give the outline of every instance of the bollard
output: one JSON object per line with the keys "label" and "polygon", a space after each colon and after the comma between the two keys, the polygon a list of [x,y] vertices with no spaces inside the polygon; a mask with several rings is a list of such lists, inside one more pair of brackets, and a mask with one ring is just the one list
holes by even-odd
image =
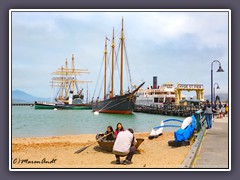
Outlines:
{"label": "bollard", "polygon": [[199,110],[195,112],[195,116],[197,121],[197,129],[196,127],[198,133],[200,131],[202,127],[201,123],[202,115],[202,110]]}

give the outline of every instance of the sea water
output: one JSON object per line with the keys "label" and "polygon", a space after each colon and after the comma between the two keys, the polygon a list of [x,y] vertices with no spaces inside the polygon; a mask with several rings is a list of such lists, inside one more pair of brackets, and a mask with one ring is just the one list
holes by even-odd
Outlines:
{"label": "sea water", "polygon": [[[122,123],[125,129],[132,128],[136,132],[150,132],[153,127],[160,125],[161,121],[167,119],[172,118],[184,120],[184,117],[176,117],[160,115],[152,114],[138,113],[134,113],[130,115],[108,114],[100,113],[96,115],[90,110],[35,110],[34,107],[24,106],[12,106],[12,116],[10,117],[11,125],[11,129],[12,137],[45,137],[54,136],[69,135],[90,134],[94,134],[106,131],[107,126],[112,126],[114,130],[118,122]],[[164,128],[164,131],[174,131],[179,128]],[[174,124],[180,124],[176,122]]]}

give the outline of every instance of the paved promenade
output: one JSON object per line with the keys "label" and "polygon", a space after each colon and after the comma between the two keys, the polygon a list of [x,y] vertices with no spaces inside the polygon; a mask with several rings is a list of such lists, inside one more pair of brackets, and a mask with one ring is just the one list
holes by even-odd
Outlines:
{"label": "paved promenade", "polygon": [[224,117],[221,119],[215,118],[211,129],[207,129],[201,145],[197,154],[194,162],[191,168],[229,168],[228,165],[228,117]]}

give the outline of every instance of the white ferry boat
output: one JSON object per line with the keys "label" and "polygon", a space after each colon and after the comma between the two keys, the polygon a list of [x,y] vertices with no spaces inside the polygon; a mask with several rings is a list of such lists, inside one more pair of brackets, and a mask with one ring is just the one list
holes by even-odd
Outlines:
{"label": "white ferry boat", "polygon": [[[175,103],[176,99],[176,94],[174,85],[171,83],[170,82],[163,84],[160,86],[157,85],[157,78],[155,75],[153,78],[153,86],[148,86],[147,89],[139,89],[136,95],[136,105],[145,106],[155,106],[159,107],[163,106],[164,103],[168,104],[171,103]],[[182,100],[186,99],[186,97],[184,96],[182,96]]]}

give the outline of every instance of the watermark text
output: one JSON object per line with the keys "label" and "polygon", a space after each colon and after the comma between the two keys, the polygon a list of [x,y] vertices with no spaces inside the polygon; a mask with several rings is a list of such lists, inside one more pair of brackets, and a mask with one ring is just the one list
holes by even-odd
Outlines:
{"label": "watermark text", "polygon": [[48,160],[45,158],[44,158],[40,160],[34,160],[26,159],[16,158],[12,158],[12,163],[15,164],[55,164],[57,160],[58,159],[53,158],[53,159]]}

